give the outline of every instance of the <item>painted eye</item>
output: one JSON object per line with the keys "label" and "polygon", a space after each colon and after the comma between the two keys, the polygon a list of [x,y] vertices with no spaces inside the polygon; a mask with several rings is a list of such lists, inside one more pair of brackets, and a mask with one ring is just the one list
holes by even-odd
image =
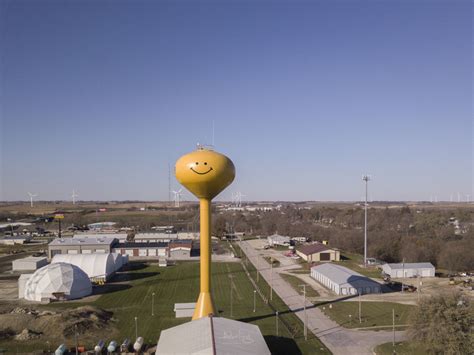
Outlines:
{"label": "painted eye", "polygon": [[199,165],[198,161],[197,163],[196,161],[195,165]]}
{"label": "painted eye", "polygon": [[204,165],[207,165],[207,162],[204,162]]}

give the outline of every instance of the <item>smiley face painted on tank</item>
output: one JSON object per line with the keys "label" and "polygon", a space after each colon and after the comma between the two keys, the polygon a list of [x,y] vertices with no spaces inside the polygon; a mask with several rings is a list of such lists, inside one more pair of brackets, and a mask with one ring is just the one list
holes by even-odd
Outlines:
{"label": "smiley face painted on tank", "polygon": [[227,157],[214,151],[205,149],[199,149],[183,156],[176,162],[175,171],[177,180],[198,198],[208,198],[212,199],[214,197],[232,182],[235,176],[235,168],[231,160]]}
{"label": "smiley face painted on tank", "polygon": [[[209,173],[213,170],[212,166],[209,166],[207,162],[207,161],[201,163],[196,161],[193,166],[190,167],[190,170],[199,175],[205,175]],[[206,170],[207,171],[202,171],[202,170]]]}

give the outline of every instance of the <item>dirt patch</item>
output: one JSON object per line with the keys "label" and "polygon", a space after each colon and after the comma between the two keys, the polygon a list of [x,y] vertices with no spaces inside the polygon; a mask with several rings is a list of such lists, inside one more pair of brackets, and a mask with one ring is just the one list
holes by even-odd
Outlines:
{"label": "dirt patch", "polygon": [[0,312],[0,339],[14,339],[20,341],[36,339],[51,340],[55,340],[73,338],[76,332],[85,342],[89,339],[94,340],[101,336],[111,335],[116,332],[114,322],[113,313],[91,306],[86,306],[62,311],[41,310],[33,308],[19,307],[3,308]]}
{"label": "dirt patch", "polygon": [[20,333],[15,336],[15,340],[23,341],[35,339],[40,338],[40,337],[42,333],[33,331],[29,329],[25,328]]}

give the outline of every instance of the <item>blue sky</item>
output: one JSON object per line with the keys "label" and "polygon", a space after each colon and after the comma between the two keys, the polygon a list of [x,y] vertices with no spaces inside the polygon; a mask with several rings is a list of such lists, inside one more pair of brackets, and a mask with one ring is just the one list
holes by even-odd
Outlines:
{"label": "blue sky", "polygon": [[[472,59],[472,3],[468,1],[62,1],[0,1],[1,59],[1,179],[0,200],[26,199],[28,191],[40,193],[39,199],[69,199],[74,187],[82,199],[127,199],[164,200],[168,198],[168,167],[181,155],[194,149],[197,142],[211,144],[213,121],[215,128],[215,148],[233,159],[238,173],[235,182],[218,198],[229,199],[233,191],[241,191],[250,200],[359,200],[363,194],[362,173],[373,174],[369,195],[376,200],[429,200],[432,195],[441,201],[473,194]],[[172,188],[179,187],[173,177]]]}

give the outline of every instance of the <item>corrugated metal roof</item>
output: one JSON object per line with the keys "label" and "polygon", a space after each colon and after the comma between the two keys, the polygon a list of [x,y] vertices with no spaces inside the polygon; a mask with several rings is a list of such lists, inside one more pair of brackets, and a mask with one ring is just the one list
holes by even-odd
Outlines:
{"label": "corrugated metal roof", "polygon": [[168,247],[168,243],[164,242],[125,242],[114,245],[114,249],[119,249],[124,248],[122,249],[133,248],[163,248]]}
{"label": "corrugated metal roof", "polygon": [[325,251],[329,250],[333,250],[325,245],[320,243],[313,243],[315,244],[304,245],[297,248],[297,250],[306,255],[310,255],[316,253]]}
{"label": "corrugated metal roof", "polygon": [[315,270],[332,280],[335,283],[339,285],[350,284],[353,288],[362,287],[369,284],[374,284],[381,285],[375,281],[352,270],[342,266],[334,264],[326,263],[328,264],[323,264],[312,267],[311,270]]}
{"label": "corrugated metal roof", "polygon": [[95,238],[82,238],[77,237],[73,238],[57,238],[48,244],[53,246],[56,245],[72,246],[79,245],[109,245],[113,244],[116,240],[115,238],[101,237]]}
{"label": "corrugated metal roof", "polygon": [[431,263],[427,262],[421,262],[419,263],[388,263],[387,265],[392,269],[406,269],[404,270],[411,269],[433,269],[434,267]]}

